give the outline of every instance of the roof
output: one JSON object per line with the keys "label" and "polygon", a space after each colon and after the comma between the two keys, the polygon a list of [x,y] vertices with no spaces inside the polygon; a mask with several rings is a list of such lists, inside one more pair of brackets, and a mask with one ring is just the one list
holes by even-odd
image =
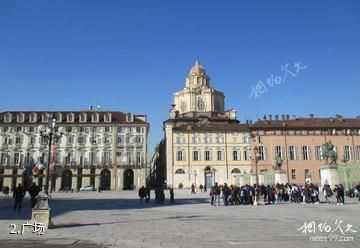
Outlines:
{"label": "roof", "polygon": [[341,128],[360,128],[360,118],[349,118],[335,117],[333,118],[299,118],[287,120],[260,120],[251,125],[251,129],[291,129],[289,128],[298,129],[318,129]]}
{"label": "roof", "polygon": [[[126,120],[127,113],[125,113],[118,111],[94,110],[86,110],[84,111],[6,111],[0,113],[0,123],[4,123],[4,115],[10,112],[13,116],[12,120],[8,123],[22,123],[20,124],[28,123],[26,124],[42,123],[41,118],[42,114],[50,114],[55,113],[55,115],[61,113],[61,123],[66,124],[66,123],[73,124],[100,124],[98,123],[107,124],[147,124],[149,123],[143,120],[147,115],[138,115],[134,114],[132,123]],[[25,114],[24,122],[17,122],[17,119],[13,117],[16,116],[21,113]],[[36,122],[29,122],[30,116],[33,112],[37,114],[37,118]],[[67,114],[74,114],[74,122],[67,122]],[[94,114],[99,114],[99,122],[93,122],[91,116]],[[86,122],[80,122],[79,119],[82,113],[86,113]],[[105,122],[105,114],[111,114],[111,122]]]}

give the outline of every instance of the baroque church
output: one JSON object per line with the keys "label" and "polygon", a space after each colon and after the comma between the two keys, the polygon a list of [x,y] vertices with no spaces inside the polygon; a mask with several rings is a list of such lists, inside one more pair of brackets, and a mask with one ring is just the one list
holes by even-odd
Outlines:
{"label": "baroque church", "polygon": [[216,183],[236,183],[238,176],[243,173],[250,172],[251,167],[250,162],[250,136],[246,125],[239,124],[239,122],[236,118],[236,111],[232,109],[225,111],[224,97],[224,93],[211,87],[210,82],[210,78],[198,59],[194,64],[185,80],[185,87],[180,91],[174,93],[172,107],[169,113],[169,119],[165,121],[163,127],[165,134],[165,138],[161,143],[159,160],[163,171],[157,173],[163,175],[162,182],[169,187],[189,187],[193,184],[197,187],[201,185],[208,187]]}

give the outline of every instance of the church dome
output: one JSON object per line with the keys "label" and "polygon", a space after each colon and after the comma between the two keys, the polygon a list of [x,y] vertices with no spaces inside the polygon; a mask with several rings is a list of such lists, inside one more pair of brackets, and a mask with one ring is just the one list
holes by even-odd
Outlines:
{"label": "church dome", "polygon": [[196,58],[195,64],[191,69],[189,75],[193,76],[197,75],[195,76],[201,76],[206,75],[205,70],[200,64],[200,61],[197,59]]}

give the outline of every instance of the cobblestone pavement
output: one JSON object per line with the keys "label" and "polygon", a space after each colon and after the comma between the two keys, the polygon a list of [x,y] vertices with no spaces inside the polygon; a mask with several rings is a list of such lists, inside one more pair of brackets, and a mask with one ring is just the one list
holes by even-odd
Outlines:
{"label": "cobblestone pavement", "polygon": [[[273,205],[247,206],[222,206],[214,207],[210,206],[207,193],[193,195],[187,190],[175,191],[175,205],[171,205],[167,202],[163,204],[145,203],[140,203],[136,191],[108,192],[53,193],[51,202],[53,221],[55,228],[49,230],[43,235],[35,235],[30,229],[26,229],[23,235],[17,234],[9,234],[11,230],[10,224],[15,224],[19,227],[31,218],[30,203],[28,197],[24,200],[22,212],[18,213],[12,210],[13,201],[0,199],[0,247],[171,247],[310,247],[357,247],[360,240],[360,203],[354,199],[346,198],[346,204],[341,206],[334,204],[301,204],[281,203]],[[310,221],[316,222],[316,233],[301,234],[304,229],[297,230]],[[309,241],[312,237],[326,237],[327,241]],[[320,232],[319,224],[325,224],[326,228],[333,228],[327,233],[325,228]],[[344,233],[337,227],[336,220],[342,221],[340,227]],[[348,224],[353,225],[347,232]]]}

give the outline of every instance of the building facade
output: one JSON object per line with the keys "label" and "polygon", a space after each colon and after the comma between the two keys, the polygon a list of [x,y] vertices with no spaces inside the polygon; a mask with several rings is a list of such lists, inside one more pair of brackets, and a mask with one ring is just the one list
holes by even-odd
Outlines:
{"label": "building facade", "polygon": [[[145,115],[135,115],[131,113],[126,113],[112,111],[92,110],[85,111],[55,111],[56,127],[64,127],[66,133],[54,143],[52,156],[55,163],[55,168],[51,173],[50,190],[77,190],[84,186],[90,185],[103,190],[115,190],[130,189],[145,185],[147,158],[147,143],[149,128]],[[39,125],[46,125],[53,112],[35,111],[0,112],[0,187],[9,186],[12,190],[20,182],[27,187],[33,182],[43,185],[44,171],[35,176],[26,176],[25,169],[31,160],[47,164],[48,151],[48,140],[41,136],[38,130]]]}
{"label": "building facade", "polygon": [[160,159],[166,163],[163,167],[166,171],[166,185],[172,187],[189,187],[193,184],[198,187],[201,184],[208,188],[216,182],[221,183],[237,183],[237,175],[250,172],[251,167],[250,158],[250,135],[247,125],[240,125],[238,120],[236,120],[236,111],[232,110],[224,111],[224,94],[210,87],[210,79],[205,70],[197,59],[186,78],[185,88],[178,92],[174,93],[173,103],[172,108],[169,113],[169,119],[164,122],[164,127],[165,139],[162,143],[166,148],[161,156],[166,156],[166,159]]}
{"label": "building facade", "polygon": [[[250,131],[252,136],[251,145],[252,152],[254,158],[254,148],[257,147],[260,154],[260,159],[258,163],[258,168],[259,172],[274,170],[276,156],[280,156],[283,161],[282,169],[286,171],[287,175],[287,181],[291,183],[296,183],[303,184],[307,178],[315,183],[320,184],[320,166],[325,164],[322,152],[324,143],[331,141],[338,155],[338,164],[353,164],[360,161],[360,118],[344,118],[339,115],[333,118],[317,118],[312,115],[308,118],[290,118],[287,114],[280,117],[276,115],[273,120],[272,116],[266,116],[263,120],[259,120],[250,126]],[[255,172],[255,163],[252,159],[252,171]]]}

